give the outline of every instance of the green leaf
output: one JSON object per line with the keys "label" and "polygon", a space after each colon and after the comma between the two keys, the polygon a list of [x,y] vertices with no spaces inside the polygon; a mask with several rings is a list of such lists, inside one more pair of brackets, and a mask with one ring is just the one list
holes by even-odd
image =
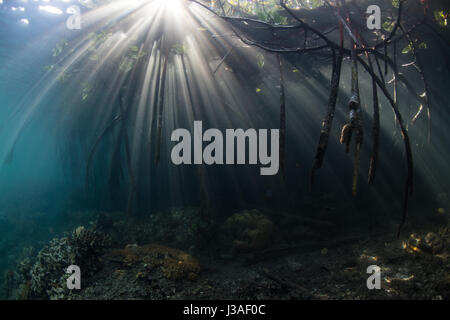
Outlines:
{"label": "green leaf", "polygon": [[173,47],[174,52],[175,50],[175,54],[182,55],[186,54],[187,50],[187,46],[183,44],[176,44]]}
{"label": "green leaf", "polygon": [[413,44],[411,43],[409,43],[408,46],[407,45],[404,49],[403,47],[402,54],[406,54],[412,51],[413,49]]}
{"label": "green leaf", "polygon": [[440,26],[445,27],[448,25],[448,14],[445,14],[444,11],[434,11],[434,17],[436,21]]}
{"label": "green leaf", "polygon": [[44,67],[44,71],[49,72],[51,72],[55,70],[56,68],[56,66],[54,65],[48,65]]}
{"label": "green leaf", "polygon": [[269,20],[269,16],[268,15],[264,10],[260,9],[259,8],[256,12],[256,14],[258,18],[258,20],[264,21],[268,21]]}
{"label": "green leaf", "polygon": [[81,97],[83,102],[87,100],[90,96],[93,90],[93,86],[86,82],[82,82],[84,83],[81,83],[82,88]]}
{"label": "green leaf", "polygon": [[422,42],[419,44],[419,48],[422,49],[427,49],[427,44],[424,42]]}
{"label": "green leaf", "polygon": [[94,54],[96,53],[93,54],[88,58],[93,61],[98,61],[99,59],[99,58],[98,54]]}
{"label": "green leaf", "polygon": [[314,9],[319,7],[323,5],[322,1],[320,0],[314,0],[310,1],[311,8]]}
{"label": "green leaf", "polygon": [[395,22],[385,21],[382,26],[382,27],[385,31],[390,32],[392,31],[395,25]]}
{"label": "green leaf", "polygon": [[60,73],[58,77],[58,81],[62,83],[65,83],[70,77],[71,76],[69,72],[65,71],[64,71]]}
{"label": "green leaf", "polygon": [[127,57],[132,60],[137,61],[147,54],[145,52],[140,50],[139,47],[135,46],[132,46],[129,50]]}
{"label": "green leaf", "polygon": [[127,73],[133,69],[134,65],[134,60],[129,58],[130,57],[124,57],[119,67],[119,70],[125,73]]}
{"label": "green leaf", "polygon": [[275,9],[275,10],[272,11],[271,14],[273,22],[273,23],[281,25],[286,24],[288,23],[287,17],[281,15],[279,11]]}
{"label": "green leaf", "polygon": [[288,20],[286,16],[281,15],[281,11],[276,8],[274,8],[268,11],[260,9],[257,9],[256,12],[258,19],[262,21],[281,25],[288,24]]}
{"label": "green leaf", "polygon": [[55,48],[52,49],[53,56],[56,57],[60,55],[63,51],[66,46],[68,45],[68,42],[65,40],[61,40],[56,44]]}
{"label": "green leaf", "polygon": [[264,69],[265,63],[265,58],[263,54],[259,54],[255,57],[257,57],[257,61],[258,67],[262,69],[263,67]]}

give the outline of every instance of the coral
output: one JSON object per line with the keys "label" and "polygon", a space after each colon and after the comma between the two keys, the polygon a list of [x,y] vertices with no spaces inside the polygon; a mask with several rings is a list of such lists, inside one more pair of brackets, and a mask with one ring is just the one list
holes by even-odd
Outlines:
{"label": "coral", "polygon": [[68,239],[69,244],[73,250],[73,259],[77,265],[83,270],[83,274],[96,271],[99,265],[99,258],[104,249],[110,245],[110,240],[108,236],[100,232],[89,230],[79,226]]}
{"label": "coral", "polygon": [[[133,267],[140,263],[147,267],[147,270],[152,268],[159,267],[167,279],[174,280],[188,279],[193,280],[197,279],[200,269],[200,264],[194,257],[180,250],[156,244],[148,244],[143,246],[131,245],[126,246],[124,249],[115,250],[112,252],[113,256],[117,256],[124,266],[129,267]],[[137,278],[142,278],[143,276],[142,272],[137,274]]]}
{"label": "coral", "polygon": [[27,257],[17,263],[17,272],[20,277],[25,280],[30,280],[31,272],[31,270],[33,266],[33,262],[31,258],[29,257]]}
{"label": "coral", "polygon": [[273,223],[265,216],[257,210],[244,210],[229,217],[225,222],[222,228],[226,238],[230,241],[235,249],[245,252],[257,250],[267,247],[271,240],[273,232]]}
{"label": "coral", "polygon": [[66,280],[70,276],[64,272],[71,265],[79,265],[84,275],[90,275],[98,269],[99,263],[99,258],[104,248],[108,246],[108,237],[98,232],[79,227],[69,236],[53,240],[39,252],[37,259],[31,270],[31,279],[30,284],[32,297],[40,298],[61,299],[66,298],[70,291],[66,289]]}
{"label": "coral", "polygon": [[68,238],[62,238],[60,239],[54,239],[45,247],[38,254],[36,263],[33,266],[31,272],[31,289],[33,297],[42,298],[49,298],[54,296],[54,289],[63,285],[65,280],[63,277],[65,268],[73,264],[72,255],[73,257],[72,251],[68,243]]}

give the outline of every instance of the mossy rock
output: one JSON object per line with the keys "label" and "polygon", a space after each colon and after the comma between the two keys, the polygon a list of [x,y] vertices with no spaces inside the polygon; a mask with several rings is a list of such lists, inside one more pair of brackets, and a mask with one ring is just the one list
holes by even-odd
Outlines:
{"label": "mossy rock", "polygon": [[271,243],[274,228],[273,224],[267,217],[257,210],[245,210],[234,214],[226,220],[222,228],[222,231],[227,242],[233,246],[237,250],[243,252],[249,252],[266,248]]}

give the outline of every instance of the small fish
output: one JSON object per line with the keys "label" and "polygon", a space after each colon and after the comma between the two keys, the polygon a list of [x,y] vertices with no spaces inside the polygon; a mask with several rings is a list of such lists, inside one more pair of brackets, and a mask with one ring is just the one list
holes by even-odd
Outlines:
{"label": "small fish", "polygon": [[437,212],[439,215],[444,215],[446,212],[447,211],[443,208],[439,208],[438,207]]}

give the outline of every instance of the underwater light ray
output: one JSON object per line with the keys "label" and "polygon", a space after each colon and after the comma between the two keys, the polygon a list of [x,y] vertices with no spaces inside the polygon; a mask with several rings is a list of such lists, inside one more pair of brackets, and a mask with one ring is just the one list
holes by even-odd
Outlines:
{"label": "underwater light ray", "polygon": [[[223,99],[217,99],[217,95],[221,93],[224,88],[215,87],[216,79],[209,64],[204,62],[209,60],[203,53],[208,52],[210,56],[216,49],[207,39],[201,39],[195,40],[191,37],[187,37],[187,47],[192,49],[188,50],[187,57],[188,65],[192,65],[192,69],[196,72],[191,72],[190,75],[191,79],[186,81],[188,83],[192,83],[194,87],[198,87],[202,88],[200,96],[202,102],[198,105],[203,105],[207,108],[200,112],[193,110],[188,114],[202,114],[204,119],[208,119],[208,122],[215,123],[215,120],[221,119],[223,122],[227,117],[224,118],[225,113],[216,105],[217,101],[223,102]],[[248,123],[252,124],[256,116],[251,117],[248,112],[241,120],[245,121],[246,118]],[[244,93],[241,99],[236,98],[236,100],[240,102],[239,105],[245,105],[245,103],[241,104],[247,93]],[[237,176],[231,179],[236,182],[236,188],[239,188]],[[234,94],[232,90],[226,90],[226,95]],[[245,48],[251,51],[256,50],[253,48]],[[207,179],[204,179],[204,184],[208,184]],[[200,172],[199,171],[200,176],[205,175]],[[215,105],[212,107],[208,108],[209,105]],[[234,82],[239,82],[236,78]],[[198,65],[202,65],[199,69]],[[209,94],[214,92],[214,95]],[[245,110],[247,108],[240,108]],[[192,116],[190,117],[192,121]]]}
{"label": "underwater light ray", "polygon": [[[109,51],[105,57],[105,58],[102,63],[98,64],[94,70],[90,70],[91,72],[90,71],[91,76],[87,79],[89,82],[89,79],[93,80],[93,74],[95,74],[95,71],[101,69],[102,65],[108,61],[109,56],[114,54],[116,50],[114,49],[119,48],[120,48],[123,39],[119,39],[121,40]],[[130,30],[128,31],[129,37],[129,39],[131,39],[134,32],[139,32],[139,30],[135,30],[139,28],[140,24],[141,21],[136,21],[134,27]],[[102,49],[103,45],[106,49],[108,49],[106,43],[102,44],[101,48],[98,50],[101,52],[103,48]],[[89,74],[89,71],[85,72],[84,72],[84,70],[81,72],[85,73]],[[146,27],[145,23],[143,26],[142,24],[142,28]],[[79,57],[80,56],[84,55],[81,53],[79,53]],[[115,85],[118,87],[120,87],[120,85]],[[69,63],[69,65],[73,64],[74,63]],[[114,86],[111,86],[111,88],[114,88]],[[81,40],[80,45],[82,42]]]}
{"label": "underwater light ray", "polygon": [[[127,32],[128,36],[129,37],[133,37],[134,32],[139,33],[139,30],[132,30],[135,28],[133,28]],[[138,26],[140,21],[139,20],[136,24],[135,22],[135,27]],[[141,29],[145,29],[146,25],[144,24]],[[101,68],[101,66],[97,66],[97,69]],[[150,20],[152,19],[147,19]]]}
{"label": "underwater light ray", "polygon": [[[167,82],[169,91],[165,104],[165,108],[176,99],[170,90],[177,88],[176,84],[183,80],[181,92],[187,90],[187,84],[203,89],[195,99],[199,102],[195,112],[213,120],[220,118],[227,112],[217,106],[217,87],[223,95],[227,96],[227,100],[231,100],[239,107],[240,117],[243,123],[247,123],[253,126],[263,119],[260,113],[253,115],[251,109],[246,108],[246,105],[258,100],[253,91],[249,94],[248,90],[240,85],[241,80],[237,74],[229,73],[222,79],[220,85],[215,77],[211,77],[212,72],[211,64],[207,63],[213,54],[221,54],[216,41],[213,46],[207,33],[214,29],[217,34],[221,31],[220,24],[211,23],[211,30],[192,37],[181,33],[176,40],[182,39],[191,49],[186,55],[187,69],[180,66],[180,57],[175,57],[174,69],[170,65]],[[106,54],[96,67],[90,70],[88,81],[95,80],[94,74],[102,69],[113,56],[126,53],[125,48],[131,44],[134,37],[143,33],[149,34],[158,28],[164,17],[154,18],[150,15],[144,19],[137,11],[133,17],[135,23],[126,31],[127,41],[119,41],[110,52],[106,47],[101,46],[97,52]],[[154,112],[156,105],[148,102],[148,92],[141,92],[136,113],[140,115]],[[271,79],[262,79],[261,82],[265,85],[264,96],[269,96],[268,104],[273,105],[272,101],[277,92]],[[256,48],[247,48],[241,50],[243,58],[242,63],[247,64],[252,62],[255,54],[259,52]],[[156,76],[151,75],[156,69],[154,65],[143,72],[146,80],[141,86],[141,91],[150,89],[149,80]],[[118,90],[123,82],[116,72],[114,80],[108,79],[110,91]],[[302,111],[315,116],[321,113],[320,109],[310,105],[301,105]],[[311,95],[318,97],[326,96],[324,86],[312,84],[315,89]],[[194,114],[194,103],[187,103],[188,98],[185,91],[181,100],[186,102],[187,106],[180,105],[178,111],[188,107]],[[142,117],[136,116],[134,122],[138,127],[144,124],[146,116]],[[180,79],[184,77],[175,79],[174,70],[181,70],[184,74],[185,80]],[[272,71],[273,63],[268,60],[264,71]],[[204,27],[207,23],[191,24],[188,29],[197,25]],[[275,114],[276,109],[276,102],[269,112]],[[104,115],[108,114],[111,110],[104,108]],[[95,122],[94,128],[100,126],[99,122]],[[173,113],[172,117],[178,116],[177,112]],[[133,150],[138,150],[137,143]],[[307,132],[308,140],[311,134]],[[303,98],[299,93],[298,99]],[[143,46],[138,47],[142,51]],[[154,52],[150,52],[151,58]],[[111,92],[106,90],[105,94]],[[149,104],[148,108],[143,106]],[[154,59],[153,64],[157,64]],[[231,117],[227,121],[231,122]],[[157,22],[153,20],[162,20]],[[84,72],[88,72],[87,68]],[[168,110],[165,114],[166,118]]]}
{"label": "underwater light ray", "polygon": [[[13,152],[23,130],[32,120],[33,114],[40,108],[38,108],[41,103],[58,81],[59,76],[63,73],[59,73],[54,75],[47,73],[37,82],[25,97],[21,103],[20,101],[17,109],[10,117],[11,120],[17,116],[19,116],[18,123],[13,130],[9,143],[7,143],[8,147],[6,147],[6,154],[3,161],[9,162],[11,160]],[[65,70],[83,55],[83,51],[80,51],[71,58],[62,68]],[[34,96],[34,101],[30,106],[26,105],[26,98]],[[40,91],[36,97],[34,91]]]}
{"label": "underwater light ray", "polygon": [[[170,78],[169,80],[168,80],[170,84],[171,82]],[[212,73],[210,71],[212,70],[209,70],[209,73]],[[169,79],[171,76],[172,75],[169,75]],[[195,46],[194,45],[194,47],[195,47]],[[190,53],[189,54],[190,56]],[[194,68],[195,68],[195,67],[194,66]],[[170,101],[170,98],[169,99]]]}
{"label": "underwater light ray", "polygon": [[[57,81],[56,76],[48,85],[41,89],[39,85],[34,88],[39,90],[41,92],[36,95],[30,92],[30,96],[33,96],[34,102],[30,106],[23,104],[21,106],[19,105],[18,109],[22,109],[24,112],[20,116],[18,120],[18,124],[8,132],[11,134],[9,139],[4,146],[4,154],[3,159],[1,164],[9,163],[12,159],[13,154],[18,141],[19,140],[24,128],[31,122],[33,114],[44,99],[53,86]],[[15,116],[19,115],[19,113],[14,113]]]}
{"label": "underwater light ray", "polygon": [[[317,247],[327,244],[319,255],[335,256],[341,232],[346,245],[356,242],[347,235],[354,232],[362,239],[373,237],[372,226],[389,228],[391,222],[399,218],[398,187],[402,184],[403,152],[400,134],[392,139],[392,132],[396,129],[391,112],[384,112],[381,130],[387,142],[380,150],[380,174],[376,186],[362,185],[358,198],[351,197],[348,174],[354,172],[353,161],[339,143],[339,129],[348,119],[350,76],[347,64],[339,90],[338,108],[333,113],[335,123],[328,150],[330,157],[325,158],[318,189],[308,190],[308,179],[321,123],[330,95],[330,69],[335,70],[328,59],[316,59],[307,55],[266,53],[257,48],[244,45],[234,37],[228,37],[223,23],[208,18],[209,28],[205,30],[201,15],[187,11],[174,24],[155,1],[152,11],[145,7],[121,19],[119,24],[112,28],[100,19],[88,30],[108,39],[86,50],[91,40],[76,32],[65,52],[51,60],[57,62],[58,68],[46,77],[36,76],[44,88],[54,78],[64,78],[64,73],[73,68],[79,70],[68,80],[54,85],[41,97],[36,110],[28,118],[39,120],[25,130],[27,120],[11,148],[18,146],[15,158],[20,161],[0,172],[9,188],[11,172],[24,170],[16,175],[24,180],[43,175],[34,182],[41,189],[50,179],[38,164],[40,157],[47,164],[56,166],[47,172],[62,177],[68,161],[74,167],[72,179],[60,179],[69,186],[48,196],[49,205],[64,213],[61,218],[68,222],[74,213],[75,224],[85,212],[86,230],[101,230],[121,238],[120,243],[150,242],[158,232],[149,232],[141,222],[149,221],[158,230],[156,216],[183,218],[181,226],[195,224],[195,233],[204,222],[211,231],[199,233],[205,246],[186,245],[193,254],[206,255],[213,249],[213,258],[232,261],[236,254],[251,258],[244,262],[259,263],[258,254],[264,248],[247,252],[228,251],[236,236],[222,243],[224,220],[236,212],[244,218],[252,207],[264,214],[258,220],[273,222],[274,232],[281,230],[268,245],[269,259],[285,253],[284,244],[294,251],[306,241],[317,239]],[[284,162],[284,146],[276,150],[285,165],[276,177],[259,177],[254,167],[206,164],[207,150],[198,148],[212,142],[189,138],[188,147],[182,153],[202,151],[203,165],[178,165],[170,158],[173,142],[170,138],[174,129],[185,128],[192,134],[194,121],[205,121],[201,130],[216,129],[218,140],[227,128],[257,129],[283,128],[282,117],[284,105],[286,109],[286,145],[289,156]],[[416,168],[424,177],[419,179],[419,196],[412,209],[422,210],[420,203],[447,189],[445,178],[449,173],[446,164],[449,149],[442,141],[448,141],[447,125],[438,115],[435,134],[442,145],[414,146]],[[373,119],[370,102],[371,77],[362,72],[359,81],[365,130],[370,131]],[[391,253],[397,242],[384,243],[384,234],[375,250],[363,250],[362,262],[382,261],[384,247]],[[86,197],[69,195],[70,203],[57,207],[55,202],[66,190],[80,192],[80,172],[86,171]],[[361,174],[367,171],[367,160],[372,141],[368,139],[363,146]],[[162,130],[160,164],[155,163],[156,129]],[[399,89],[398,96],[402,109],[407,109],[411,99],[405,91]],[[293,272],[301,267],[294,254],[285,258]],[[173,207],[194,205],[197,220],[191,220],[188,210]],[[420,218],[431,219],[435,204],[429,200],[430,205]],[[416,129],[408,132],[421,139],[422,117]],[[51,149],[60,147],[52,141],[66,141],[55,157]],[[226,157],[226,149],[216,148],[214,156]],[[28,108],[34,102],[31,97],[22,102]],[[24,199],[21,188],[26,184],[20,184],[15,192]],[[353,259],[349,266],[345,271],[355,273]],[[324,227],[311,225],[308,220],[322,222]],[[167,67],[167,78],[161,75],[164,63]],[[136,277],[134,268],[124,280]],[[169,224],[168,235],[179,225]],[[439,218],[448,218],[440,207]],[[122,239],[118,233],[122,227],[126,228]],[[136,292],[131,285],[129,295],[135,297]],[[89,222],[99,212],[100,220]],[[386,106],[388,98],[384,97],[379,101]],[[330,237],[330,241],[323,242],[322,236]],[[5,101],[14,95],[8,92]],[[90,208],[78,211],[78,206]],[[384,268],[390,274],[396,270]],[[163,239],[172,238],[163,233]],[[111,248],[104,253],[109,257]]]}
{"label": "underwater light ray", "polygon": [[[124,7],[129,7],[129,3],[132,3],[127,1],[127,5],[123,4],[120,6],[110,4],[97,9],[96,8],[97,12],[91,12],[87,13],[85,17],[93,16],[96,20],[100,16],[98,12],[102,12],[103,16],[109,14],[108,9],[120,10]],[[33,90],[37,90],[40,86],[44,82],[48,81],[47,77],[43,77],[36,83],[30,91],[23,99],[32,95]],[[84,43],[87,37],[86,37],[77,43],[74,49],[76,52],[81,47],[85,47]],[[48,86],[47,84],[46,88],[42,89],[44,92],[48,92],[52,88],[56,82],[56,76]],[[21,106],[25,107],[25,105],[19,102],[19,107],[17,107],[17,111],[13,113],[12,117],[14,117],[21,112]],[[75,64],[76,59],[72,58],[70,62],[65,64],[64,70],[67,70],[74,62]],[[42,99],[45,96],[41,93],[38,100]],[[26,116],[30,116],[32,112],[29,109]],[[60,63],[67,59],[64,57],[57,63]],[[33,107],[28,108],[31,109],[35,109],[36,105],[37,104],[33,104]],[[79,54],[78,57],[82,57],[82,54]],[[53,32],[56,33],[57,29]],[[138,0],[134,2],[139,2]],[[3,127],[4,125],[0,126]]]}
{"label": "underwater light ray", "polygon": [[[204,87],[208,89],[204,92],[215,92],[216,88],[212,85],[217,81],[209,64],[204,62],[208,61],[208,59],[205,55],[206,52],[211,53],[216,52],[217,49],[212,45],[210,39],[205,32],[198,32],[195,34],[196,38],[191,37],[187,38],[188,46],[193,48],[192,52],[189,52],[188,58],[191,65],[195,66],[196,71],[193,75],[197,83],[201,83],[200,87]],[[194,19],[197,26],[207,26],[213,28],[213,30],[209,30],[209,32],[221,33],[225,32],[222,23],[210,24],[208,21],[208,17],[201,13],[196,11],[194,6],[191,12],[191,18]],[[237,88],[226,88],[221,95],[233,95]],[[217,106],[206,111],[210,113],[210,118],[214,118],[214,112],[217,112]],[[218,99],[204,97],[208,102],[206,105],[213,103]],[[239,80],[232,76],[230,82],[231,83],[237,83]],[[253,48],[249,48],[249,55],[256,52]],[[251,119],[250,114],[245,114],[243,118],[246,119]],[[235,96],[239,96],[243,92],[238,92]],[[223,41],[221,38],[219,42]],[[221,98],[219,101],[223,101]]]}
{"label": "underwater light ray", "polygon": [[[203,93],[203,90],[199,90],[198,84],[189,80],[188,75],[189,70],[193,70],[189,63],[186,63],[184,56],[182,54],[179,58],[179,63],[174,65],[174,71],[178,69],[180,72],[174,73],[171,83],[174,87],[182,85],[183,98],[181,102],[183,108],[179,109],[179,103],[178,99],[173,99],[178,103],[174,104],[176,112],[173,112],[172,120],[174,128],[180,125],[178,122],[179,119],[188,119],[189,127],[191,127],[195,120],[200,118],[201,113],[197,110],[195,99],[202,100],[199,96],[199,91]],[[211,184],[205,172],[206,169],[204,165],[195,166],[196,175],[199,180],[199,186],[198,191],[199,197],[209,201],[210,197],[207,190],[211,190]],[[180,170],[176,170],[171,176],[171,181],[175,182],[176,176],[180,177],[184,177],[186,174]],[[184,195],[180,187],[179,191],[179,195]],[[173,195],[172,199],[175,200],[178,198]]]}
{"label": "underwater light ray", "polygon": [[155,53],[156,41],[152,45],[148,59],[146,69],[141,87],[140,93],[137,104],[136,111],[136,115],[134,121],[137,130],[131,133],[131,139],[133,147],[133,154],[136,154],[139,145],[141,140],[145,139],[146,135],[142,133],[145,132],[145,121],[150,115],[149,107],[147,107],[150,101],[152,101],[154,89],[154,80],[156,72],[156,57]]}
{"label": "underwater light ray", "polygon": [[[188,82],[188,73],[192,72],[191,67],[182,63],[182,55],[177,55],[174,57],[175,61],[173,68],[173,78],[170,79],[170,86],[174,88],[172,92],[180,93],[173,95],[173,104],[171,108],[169,103],[168,115],[170,115],[170,128],[173,129],[183,127],[189,128],[187,129],[192,131],[192,125],[196,117],[194,107],[196,97],[191,88],[193,84]],[[184,183],[192,179],[192,175],[198,176],[199,167],[189,171],[184,170],[180,167],[176,167],[175,170],[169,170],[169,178],[170,185],[176,187],[176,191],[171,197],[172,201],[185,203],[188,197],[185,189],[184,191],[180,182]],[[196,190],[191,190],[196,194],[200,194],[200,188],[195,188]]]}

